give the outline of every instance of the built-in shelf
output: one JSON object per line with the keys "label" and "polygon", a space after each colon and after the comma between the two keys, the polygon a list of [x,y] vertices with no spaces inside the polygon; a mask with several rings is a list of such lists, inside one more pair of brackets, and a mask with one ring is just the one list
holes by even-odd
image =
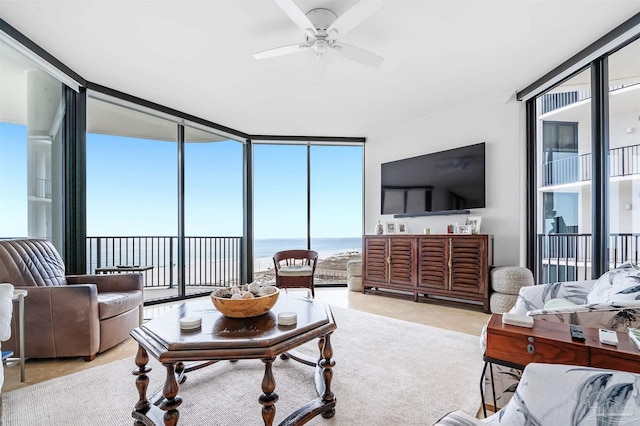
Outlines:
{"label": "built-in shelf", "polygon": [[470,210],[467,209],[463,210],[448,210],[444,211],[426,212],[417,212],[409,213],[395,214],[393,218],[417,217],[422,216],[438,216],[459,215],[470,214]]}

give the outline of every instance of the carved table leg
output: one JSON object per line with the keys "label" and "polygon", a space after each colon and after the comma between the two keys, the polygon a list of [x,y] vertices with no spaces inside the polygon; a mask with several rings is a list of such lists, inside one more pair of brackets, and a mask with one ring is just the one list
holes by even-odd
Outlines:
{"label": "carved table leg", "polygon": [[165,399],[163,401],[158,407],[164,411],[165,411],[164,418],[164,422],[165,426],[176,426],[179,418],[178,406],[182,403],[182,399],[177,395],[179,388],[176,378],[175,371],[175,365],[172,363],[162,363],[166,367],[167,373],[165,383],[163,390],[163,395]]}
{"label": "carved table leg", "polygon": [[[325,387],[324,391],[321,397],[325,404],[333,402],[335,403],[335,396],[331,390],[331,383],[333,375],[333,368],[335,363],[331,358],[333,355],[333,351],[330,338],[331,333],[329,333],[324,336],[324,343],[321,354],[323,359],[320,360],[319,365],[323,370],[323,375]],[[332,418],[335,414],[335,407],[322,413],[322,417],[327,418]]]}
{"label": "carved table leg", "polygon": [[[145,413],[150,408],[150,404],[146,396],[149,380],[147,373],[151,371],[151,367],[146,366],[149,360],[147,352],[142,346],[139,346],[135,359],[137,368],[131,372],[133,375],[137,376],[135,384],[139,395],[139,399],[135,406],[134,410],[140,412]],[[133,425],[140,426],[144,424],[136,420]]]}
{"label": "carved table leg", "polygon": [[262,415],[265,426],[272,426],[276,411],[275,404],[278,399],[278,395],[274,392],[276,383],[272,371],[272,364],[275,358],[261,360],[265,365],[265,372],[262,383],[263,394],[259,397],[259,401],[263,406],[262,411]]}

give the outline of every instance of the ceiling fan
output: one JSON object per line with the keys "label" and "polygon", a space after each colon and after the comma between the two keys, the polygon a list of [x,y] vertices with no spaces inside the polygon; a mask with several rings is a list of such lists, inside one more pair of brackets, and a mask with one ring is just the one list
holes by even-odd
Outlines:
{"label": "ceiling fan", "polygon": [[338,37],[344,35],[359,25],[382,5],[383,0],[361,0],[339,17],[329,9],[323,8],[316,8],[305,13],[291,0],[276,0],[277,3],[298,27],[303,30],[306,37],[305,43],[289,45],[271,49],[253,54],[254,59],[264,59],[311,50],[318,61],[327,52],[331,52],[343,57],[369,66],[376,67],[382,63],[384,58],[364,49],[336,41]]}

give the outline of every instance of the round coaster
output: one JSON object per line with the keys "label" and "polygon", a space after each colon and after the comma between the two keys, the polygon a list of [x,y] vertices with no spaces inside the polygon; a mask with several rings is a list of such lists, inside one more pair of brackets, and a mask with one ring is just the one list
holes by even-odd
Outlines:
{"label": "round coaster", "polygon": [[281,325],[292,325],[297,323],[297,314],[294,312],[283,312],[278,314],[278,323]]}
{"label": "round coaster", "polygon": [[187,317],[180,318],[180,328],[183,330],[190,330],[195,329],[200,327],[201,325],[202,318],[199,316],[185,316]]}

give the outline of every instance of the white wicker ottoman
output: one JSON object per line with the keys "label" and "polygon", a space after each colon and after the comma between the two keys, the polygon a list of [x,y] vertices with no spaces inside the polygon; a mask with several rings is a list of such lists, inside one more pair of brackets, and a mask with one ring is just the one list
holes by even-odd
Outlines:
{"label": "white wicker ottoman", "polygon": [[347,264],[347,275],[348,289],[352,291],[362,291],[362,264],[361,260],[350,260]]}
{"label": "white wicker ottoman", "polygon": [[534,285],[534,281],[532,272],[526,268],[522,267],[497,267],[491,270],[490,275],[491,286],[493,291],[490,297],[490,308],[492,313],[501,313],[508,312],[516,303],[520,288],[526,286]]}

